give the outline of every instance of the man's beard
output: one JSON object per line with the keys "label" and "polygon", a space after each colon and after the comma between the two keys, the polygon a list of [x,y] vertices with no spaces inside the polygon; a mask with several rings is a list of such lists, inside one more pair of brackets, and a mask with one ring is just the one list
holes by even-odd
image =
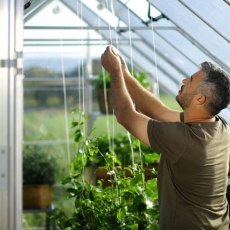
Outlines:
{"label": "man's beard", "polygon": [[193,98],[197,93],[195,89],[194,91],[188,94],[189,93],[184,93],[186,94],[182,95],[182,92],[176,96],[176,100],[180,106],[183,110],[187,109],[190,105]]}
{"label": "man's beard", "polygon": [[179,95],[177,95],[176,98],[176,100],[181,108],[184,110],[183,106],[180,101],[179,99]]}

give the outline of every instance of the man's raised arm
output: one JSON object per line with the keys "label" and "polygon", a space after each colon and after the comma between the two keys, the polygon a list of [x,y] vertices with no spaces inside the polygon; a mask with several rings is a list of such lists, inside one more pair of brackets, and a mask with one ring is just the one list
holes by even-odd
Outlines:
{"label": "man's raised arm", "polygon": [[161,100],[154,95],[149,91],[144,88],[131,74],[129,71],[124,59],[121,55],[119,55],[121,60],[122,70],[128,91],[133,101],[136,106],[142,113],[151,118],[161,121],[180,121],[180,114],[179,112],[172,109],[163,104]]}

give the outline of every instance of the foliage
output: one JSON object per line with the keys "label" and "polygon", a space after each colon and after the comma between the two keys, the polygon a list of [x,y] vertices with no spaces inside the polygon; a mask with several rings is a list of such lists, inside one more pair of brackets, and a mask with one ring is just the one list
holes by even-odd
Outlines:
{"label": "foliage", "polygon": [[132,154],[133,152],[134,162],[138,163],[143,162],[143,164],[155,163],[155,162],[159,160],[159,155],[153,152],[150,147],[137,140],[137,139],[132,136],[128,137],[130,136],[123,134],[119,134],[114,137],[109,139],[108,135],[103,135],[96,138],[94,139],[96,140],[91,140],[96,147],[98,148],[98,152],[89,158],[88,164],[94,164],[100,166],[106,165],[105,164],[105,159],[104,155],[110,152],[110,145],[119,163],[122,167],[132,165]]}
{"label": "foliage", "polygon": [[103,89],[105,85],[105,88],[110,88],[111,81],[110,76],[110,74],[106,71],[101,71],[101,73],[100,71],[98,75],[96,80],[95,78],[91,83],[98,89]]}
{"label": "foliage", "polygon": [[55,181],[55,177],[56,163],[55,159],[42,150],[43,149],[39,146],[35,145],[27,145],[24,147],[23,154],[23,184],[48,184],[52,185]]}
{"label": "foliage", "polygon": [[[92,81],[92,85],[93,83],[96,87],[97,88],[104,88],[104,84],[105,86],[105,88],[110,88],[111,82],[110,75],[107,71],[103,71],[98,74],[98,78],[94,81]],[[133,74],[134,78],[136,78],[138,82],[139,81],[142,86],[149,90],[150,90],[151,86],[149,77],[146,72],[139,72],[135,70],[134,69]]]}
{"label": "foliage", "polygon": [[75,207],[71,215],[67,216],[61,209],[57,209],[54,217],[58,225],[62,229],[93,229],[97,230],[124,229],[131,229],[135,230],[140,229],[158,229],[158,222],[159,214],[157,202],[157,197],[156,178],[146,181],[144,179],[144,173],[143,168],[139,165],[135,164],[131,167],[125,167],[130,173],[129,177],[125,176],[123,171],[119,166],[120,164],[114,152],[110,150],[103,155],[105,164],[104,167],[109,173],[111,186],[104,188],[102,186],[103,180],[99,181],[96,185],[91,184],[86,181],[84,177],[84,173],[87,163],[92,161],[92,157],[100,151],[94,140],[84,137],[82,130],[84,123],[84,114],[79,121],[73,121],[74,135],[74,139],[77,145],[77,151],[75,159],[70,163],[70,175],[62,181],[66,188],[70,199],[73,199]]}
{"label": "foliage", "polygon": [[149,90],[151,89],[151,86],[149,77],[146,72],[139,72],[135,70],[134,69],[133,75],[137,80],[138,81],[139,81],[141,85],[145,88]]}

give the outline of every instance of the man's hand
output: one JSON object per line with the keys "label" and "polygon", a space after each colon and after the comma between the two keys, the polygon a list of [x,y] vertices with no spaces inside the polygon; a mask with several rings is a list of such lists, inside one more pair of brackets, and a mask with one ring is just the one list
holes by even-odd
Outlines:
{"label": "man's hand", "polygon": [[127,65],[125,61],[124,57],[123,57],[119,54],[118,54],[120,58],[122,71],[125,78],[127,77],[131,77],[131,73],[130,73]]}
{"label": "man's hand", "polygon": [[129,71],[126,63],[124,58],[119,54],[119,56],[121,63],[122,71]]}
{"label": "man's hand", "polygon": [[108,46],[105,51],[101,56],[101,63],[104,68],[111,74],[117,72],[119,70],[121,70],[121,61],[120,57],[117,52],[112,46]]}

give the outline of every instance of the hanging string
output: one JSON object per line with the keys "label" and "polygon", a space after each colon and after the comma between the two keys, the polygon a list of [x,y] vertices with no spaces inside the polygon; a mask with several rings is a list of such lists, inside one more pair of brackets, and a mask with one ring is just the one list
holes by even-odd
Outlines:
{"label": "hanging string", "polygon": [[[82,113],[83,109],[82,106],[83,102],[82,97],[81,85],[82,81],[82,74],[83,76],[82,69],[83,69],[82,66],[82,57],[78,59],[78,66],[77,64],[78,68],[77,81],[78,82],[77,86],[78,96],[78,101],[76,106],[78,113],[76,113],[76,117],[77,116],[75,119],[80,123],[82,119]],[[80,19],[82,17],[79,14],[79,1],[77,1],[77,15]],[[78,154],[81,147],[78,142],[76,149],[76,154]],[[83,180],[84,182],[84,177]]]}
{"label": "hanging string", "polygon": [[[82,94],[82,112],[85,113],[85,75],[84,60],[82,56],[81,61],[81,67],[82,71],[81,78]],[[83,22],[83,13],[82,0],[80,4],[81,19]],[[86,134],[86,125],[84,122],[83,134],[84,132],[84,138]],[[81,39],[81,43],[82,45],[80,46],[84,47],[84,40],[83,35]],[[82,26],[81,25],[81,29],[80,29],[82,36],[84,33]]]}
{"label": "hanging string", "polygon": [[[114,145],[115,129],[115,119],[114,110],[113,108],[112,124],[112,149],[114,149]],[[117,31],[117,27],[115,24],[113,30],[115,33],[114,32],[115,36],[115,47],[118,48],[119,48],[118,35]],[[111,12],[114,17],[116,17],[113,4],[113,0],[110,0],[110,6]],[[110,30],[110,40],[112,41],[112,34]],[[110,26],[109,29],[111,29]],[[114,166],[114,161],[113,164]],[[112,44],[112,42],[110,43]]]}
{"label": "hanging string", "polygon": [[[117,176],[115,172],[117,172],[114,169],[115,169],[114,158],[115,157],[114,146],[115,129],[115,121],[114,110],[113,108],[112,121],[112,140],[113,140],[111,144],[112,145],[111,148],[113,155],[113,167],[114,177],[116,182],[117,182]],[[120,203],[121,201],[121,197],[119,195],[119,187],[118,183],[116,183],[115,184],[116,191],[117,193],[117,197],[119,200]],[[112,15],[115,17],[115,14],[113,4],[113,0],[110,0],[110,7]],[[112,44],[112,30],[110,24],[109,25],[110,42],[111,46]],[[116,35],[116,45],[117,47],[118,45],[118,39]],[[107,10],[109,9],[108,2],[107,0],[106,1]],[[117,31],[116,25],[114,28],[115,34],[116,34],[116,29]]]}
{"label": "hanging string", "polygon": [[[109,32],[110,36],[109,34],[110,40],[110,45],[113,45],[112,36],[112,32],[110,24],[108,22]],[[108,11],[109,9],[109,7],[108,0],[106,0],[106,7]],[[112,3],[111,2],[111,4],[112,4]]]}
{"label": "hanging string", "polygon": [[[78,110],[77,119],[79,123],[85,119],[81,116],[84,116],[85,112],[85,88],[84,77],[85,73],[84,68],[84,57],[80,57],[79,61],[78,59],[78,63],[79,69],[77,78],[78,80]],[[77,2],[77,16],[83,21],[82,3],[81,0],[79,5],[79,0]],[[85,141],[86,135],[86,124],[84,121],[83,128],[83,137]],[[81,44],[81,47],[84,47],[84,40],[83,35],[80,40]],[[84,31],[81,24],[80,29],[80,33],[77,34],[84,34]],[[85,169],[83,168],[82,177],[84,183],[84,171]],[[85,154],[83,150],[82,157],[82,161]],[[76,147],[79,148],[79,146]],[[77,152],[78,154],[78,151]]]}
{"label": "hanging string", "polygon": [[[132,42],[131,27],[130,14],[130,10],[128,6],[128,20],[129,36],[129,43],[130,55],[131,71],[132,77],[134,74],[133,59],[132,46]],[[127,132],[127,136],[130,144],[131,154],[132,164],[133,166],[135,162],[134,157],[134,152],[132,143],[131,136],[129,132]]]}
{"label": "hanging string", "polygon": [[[119,48],[118,35],[117,31],[117,27],[118,26],[114,25],[115,37],[116,45],[115,43],[116,46],[114,47]],[[111,4],[110,5],[112,6],[110,6],[112,14],[113,15],[115,16],[114,8],[113,4],[113,0],[109,0],[112,2],[110,2]],[[112,36],[110,33],[110,37],[112,41]],[[119,21],[118,22],[119,24]]]}
{"label": "hanging string", "polygon": [[131,27],[130,14],[130,10],[128,6],[128,24],[129,32],[128,30],[129,36],[129,45],[130,55],[131,71],[132,77],[134,73],[133,60],[133,55],[132,44],[132,40]]}
{"label": "hanging string", "polygon": [[[111,150],[112,148],[111,140],[110,129],[109,112],[108,103],[107,91],[106,82],[106,74],[104,69],[102,66],[101,70],[103,78],[103,94],[105,103],[106,119],[106,125],[108,140],[109,149]],[[101,26],[101,20],[98,16],[98,22],[97,22],[99,29]],[[99,31],[100,33],[100,30]]]}
{"label": "hanging string", "polygon": [[[154,24],[152,21],[151,26],[152,36],[152,40],[154,52],[154,60],[155,72],[154,70],[155,74],[156,82],[154,82],[154,94],[159,97],[160,97],[159,90],[159,85],[158,70],[157,60],[156,51],[156,46],[155,35],[154,28]],[[149,0],[149,5],[151,4],[151,0]]]}
{"label": "hanging string", "polygon": [[82,102],[81,95],[81,89],[80,85],[81,87],[81,82],[82,68],[82,59],[78,60],[79,71],[78,72],[78,111],[82,111],[82,105],[81,107]]}
{"label": "hanging string", "polygon": [[60,39],[61,55],[61,67],[62,77],[63,89],[64,105],[64,110],[65,126],[66,142],[67,142],[66,146],[67,150],[67,158],[69,164],[70,162],[70,143],[69,134],[68,123],[69,125],[68,116],[68,111],[67,100],[66,87],[65,74],[65,70],[63,56],[63,45],[62,39]]}
{"label": "hanging string", "polygon": [[[105,81],[105,72],[103,71],[104,89],[104,94],[106,109],[106,116],[107,130],[109,142],[110,150],[113,151],[114,147],[114,142],[113,142],[115,130],[114,113],[114,109],[112,112],[112,139],[110,134],[111,132],[110,123],[108,107],[108,102],[106,86]],[[111,26],[108,22],[109,33],[110,41],[110,45],[113,45],[112,32]],[[115,16],[113,5],[113,1],[111,0],[110,1],[110,6],[112,14]],[[106,7],[108,11],[109,9],[109,7],[108,0],[106,0]],[[117,42],[119,41],[117,40],[116,40]],[[116,28],[115,29],[116,31]]]}

